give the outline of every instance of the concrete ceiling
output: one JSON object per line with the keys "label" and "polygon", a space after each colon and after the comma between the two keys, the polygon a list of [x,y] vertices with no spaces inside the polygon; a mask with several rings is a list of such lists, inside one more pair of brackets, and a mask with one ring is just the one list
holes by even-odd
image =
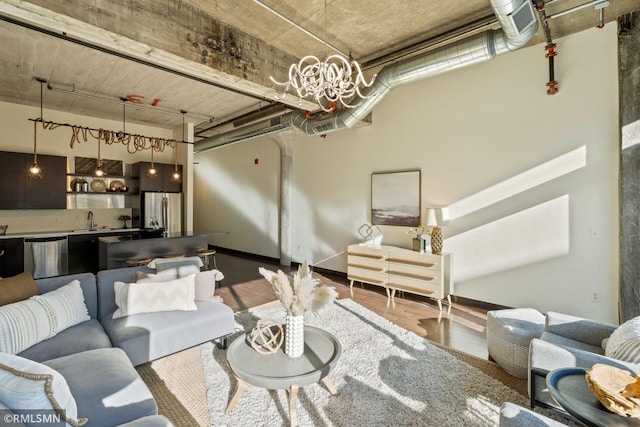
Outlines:
{"label": "concrete ceiling", "polygon": [[[0,101],[36,106],[40,106],[40,85],[34,78],[45,78],[53,91],[44,86],[43,103],[45,108],[122,121],[124,103],[119,99],[126,96],[126,121],[170,128],[179,126],[182,119],[180,111],[185,109],[188,120],[196,123],[204,136],[211,134],[202,130],[229,122],[249,112],[265,108],[282,90],[269,81],[269,75],[283,81],[289,65],[305,55],[325,56],[334,52],[253,0],[148,0],[118,1],[0,0]],[[417,0],[372,2],[367,0],[260,0],[266,5],[364,64],[370,76],[400,53],[409,55],[431,48],[432,41],[475,23],[487,27],[496,27],[488,0]],[[557,38],[593,27],[598,23],[598,14],[592,5],[549,21],[553,37]],[[605,10],[605,22],[611,22],[621,15],[640,8],[639,0],[612,0]],[[547,4],[547,16],[591,1],[587,0],[558,0]],[[289,105],[275,107],[315,109],[310,102],[299,104],[297,98],[291,95],[281,101]],[[545,42],[541,27],[531,44]],[[556,61],[563,61],[561,50]],[[541,62],[546,60],[541,49]]]}

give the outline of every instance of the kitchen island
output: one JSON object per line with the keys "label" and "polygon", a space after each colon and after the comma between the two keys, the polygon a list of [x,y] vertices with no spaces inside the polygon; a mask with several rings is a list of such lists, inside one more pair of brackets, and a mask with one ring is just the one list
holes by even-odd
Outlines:
{"label": "kitchen island", "polygon": [[205,233],[184,232],[180,233],[169,233],[161,237],[143,238],[116,236],[99,237],[99,270],[129,267],[126,261],[133,258],[161,258],[168,255],[177,255],[194,256],[199,249],[208,249],[208,238],[213,235],[228,234],[224,232],[211,232]]}

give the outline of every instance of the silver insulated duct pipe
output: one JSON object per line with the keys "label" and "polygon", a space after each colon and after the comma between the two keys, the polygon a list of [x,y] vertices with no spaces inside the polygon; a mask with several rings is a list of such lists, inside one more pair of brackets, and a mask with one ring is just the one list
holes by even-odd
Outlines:
{"label": "silver insulated duct pipe", "polygon": [[351,128],[366,117],[383,98],[392,90],[398,87],[454,70],[491,60],[495,57],[518,49],[523,46],[535,35],[538,26],[535,12],[531,0],[489,0],[502,29],[487,31],[440,48],[384,67],[378,74],[372,86],[366,89],[364,95],[369,96],[353,109],[346,108],[326,117],[308,119],[302,112],[292,112],[279,117],[254,123],[248,127],[237,129],[207,138],[195,143],[194,151],[199,152],[268,134],[296,128],[301,130],[308,135],[323,134],[346,128]]}

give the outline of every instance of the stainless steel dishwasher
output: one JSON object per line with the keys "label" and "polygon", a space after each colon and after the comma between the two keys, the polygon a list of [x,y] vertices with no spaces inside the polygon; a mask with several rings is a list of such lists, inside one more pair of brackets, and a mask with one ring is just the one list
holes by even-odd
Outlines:
{"label": "stainless steel dishwasher", "polygon": [[68,243],[67,236],[56,236],[54,237],[30,238],[24,238],[24,271],[32,272],[34,279],[64,275],[68,274]]}

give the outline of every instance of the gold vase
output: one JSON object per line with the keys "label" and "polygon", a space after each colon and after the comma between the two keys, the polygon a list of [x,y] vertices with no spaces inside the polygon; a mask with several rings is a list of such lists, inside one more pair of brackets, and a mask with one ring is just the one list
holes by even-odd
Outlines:
{"label": "gold vase", "polygon": [[440,227],[436,226],[432,228],[431,237],[431,249],[433,254],[438,254],[438,255],[442,253],[443,244],[443,240],[442,231]]}

